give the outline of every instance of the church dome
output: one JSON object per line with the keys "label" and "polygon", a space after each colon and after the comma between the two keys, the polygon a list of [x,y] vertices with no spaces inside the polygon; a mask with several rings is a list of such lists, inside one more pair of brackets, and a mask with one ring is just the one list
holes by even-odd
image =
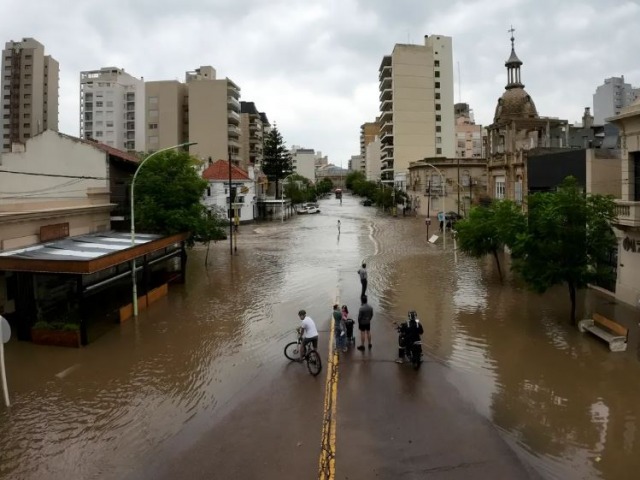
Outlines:
{"label": "church dome", "polygon": [[527,92],[522,88],[510,88],[504,92],[502,96],[499,100],[495,111],[494,122],[498,122],[516,119],[524,119],[539,118],[534,102]]}

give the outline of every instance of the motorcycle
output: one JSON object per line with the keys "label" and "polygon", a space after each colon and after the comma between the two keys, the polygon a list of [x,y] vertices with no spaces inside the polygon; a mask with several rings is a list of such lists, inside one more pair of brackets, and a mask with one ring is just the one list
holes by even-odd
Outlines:
{"label": "motorcycle", "polygon": [[399,334],[399,344],[404,350],[405,357],[415,370],[417,370],[421,367],[423,353],[422,352],[422,342],[419,340],[411,342],[408,346],[407,341],[408,327],[407,323],[397,324],[396,322],[396,329]]}

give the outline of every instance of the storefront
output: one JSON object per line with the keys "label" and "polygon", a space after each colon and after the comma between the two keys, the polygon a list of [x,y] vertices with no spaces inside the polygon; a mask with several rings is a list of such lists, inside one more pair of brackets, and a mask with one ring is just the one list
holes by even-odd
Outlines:
{"label": "storefront", "polygon": [[159,235],[137,234],[133,247],[129,233],[105,232],[61,239],[0,253],[0,272],[4,273],[7,295],[15,303],[15,311],[7,315],[20,340],[31,340],[33,326],[44,325],[62,330],[72,330],[77,328],[83,346],[98,335],[97,330],[103,330],[104,325],[121,322],[131,316],[132,290],[132,264],[136,259],[136,279],[139,296],[138,302],[141,309],[166,291],[169,283],[184,280],[186,261],[185,241],[187,237],[186,233],[163,237]]}

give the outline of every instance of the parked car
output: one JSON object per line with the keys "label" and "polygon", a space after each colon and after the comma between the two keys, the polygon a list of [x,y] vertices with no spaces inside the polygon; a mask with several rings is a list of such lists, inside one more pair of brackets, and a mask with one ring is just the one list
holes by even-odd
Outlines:
{"label": "parked car", "polygon": [[370,199],[366,199],[362,201],[362,205],[365,206],[372,206],[372,201]]}

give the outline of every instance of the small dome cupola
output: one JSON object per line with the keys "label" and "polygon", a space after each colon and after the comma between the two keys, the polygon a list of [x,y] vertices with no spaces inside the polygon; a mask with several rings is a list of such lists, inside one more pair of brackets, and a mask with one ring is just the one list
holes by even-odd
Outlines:
{"label": "small dome cupola", "polygon": [[505,88],[508,90],[515,88],[524,88],[524,84],[521,83],[521,74],[520,69],[522,62],[517,56],[515,52],[514,45],[514,40],[513,32],[516,30],[511,27],[509,31],[511,34],[511,53],[509,59],[504,63],[507,68],[508,78],[508,82]]}

